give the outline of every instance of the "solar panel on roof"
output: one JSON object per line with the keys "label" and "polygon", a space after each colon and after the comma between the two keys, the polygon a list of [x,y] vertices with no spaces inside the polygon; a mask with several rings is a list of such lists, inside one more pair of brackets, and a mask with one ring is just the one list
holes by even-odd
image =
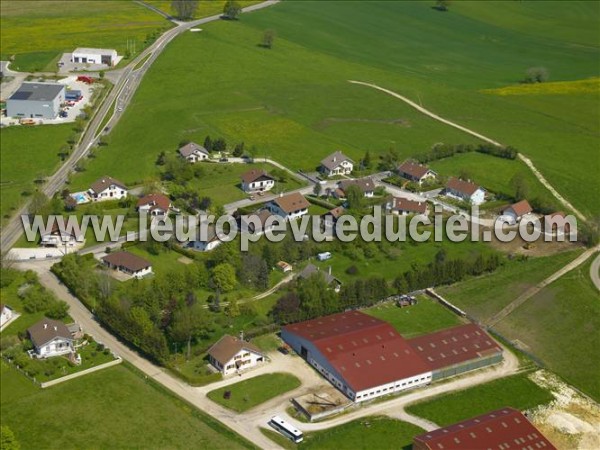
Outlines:
{"label": "solar panel on roof", "polygon": [[21,91],[17,91],[9,98],[12,100],[26,100],[30,98],[32,94],[32,92]]}

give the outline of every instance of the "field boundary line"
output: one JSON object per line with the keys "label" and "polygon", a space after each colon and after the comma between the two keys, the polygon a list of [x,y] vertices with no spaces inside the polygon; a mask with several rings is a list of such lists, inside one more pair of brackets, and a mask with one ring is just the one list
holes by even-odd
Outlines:
{"label": "field boundary line", "polygon": [[117,365],[122,363],[123,359],[119,357],[112,361],[93,367],[86,369],[82,371],[67,375],[51,381],[39,383],[41,388],[45,388],[65,382],[88,374],[110,367]]}
{"label": "field boundary line", "polygon": [[[366,86],[381,91],[399,99],[411,106],[417,110],[433,119],[441,122],[496,146],[503,147],[502,144],[477,132],[444,118],[428,110],[409,99],[393,91],[371,83],[353,80],[346,80],[350,83]],[[559,202],[572,211],[583,221],[587,221],[586,217],[568,201],[551,185],[534,165],[532,161],[519,152],[518,157],[532,172],[544,187],[546,187],[550,192]]]}

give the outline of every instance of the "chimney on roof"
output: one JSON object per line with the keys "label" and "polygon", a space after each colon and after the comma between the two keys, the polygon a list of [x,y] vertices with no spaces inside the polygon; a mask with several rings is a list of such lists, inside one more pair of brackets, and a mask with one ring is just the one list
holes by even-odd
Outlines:
{"label": "chimney on roof", "polygon": [[47,329],[47,326],[49,326],[45,323],[44,322],[43,328],[46,329]]}
{"label": "chimney on roof", "polygon": [[54,326],[54,331],[57,331],[57,326]]}
{"label": "chimney on roof", "polygon": [[244,341],[244,333],[242,329],[240,332],[240,333],[239,337],[240,341]]}
{"label": "chimney on roof", "polygon": [[333,158],[333,162],[336,162],[337,158],[335,155]]}
{"label": "chimney on roof", "polygon": [[280,198],[283,197],[283,192],[280,192],[279,195]]}

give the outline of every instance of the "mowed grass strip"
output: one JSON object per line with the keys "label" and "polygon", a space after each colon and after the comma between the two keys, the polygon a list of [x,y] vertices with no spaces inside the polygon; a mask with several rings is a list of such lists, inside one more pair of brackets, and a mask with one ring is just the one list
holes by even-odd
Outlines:
{"label": "mowed grass strip", "polygon": [[[2,361],[1,366],[1,404],[2,424],[10,427],[22,448],[51,449],[109,448],[120,449],[143,448],[219,448],[223,449],[252,448],[251,444],[217,421],[142,377],[125,363],[43,390],[37,387],[22,375]],[[65,418],[74,418],[68,421],[69,433],[65,432]],[[100,429],[108,431],[99,433]]]}
{"label": "mowed grass strip", "polygon": [[424,432],[421,428],[408,423],[386,417],[370,416],[322,431],[305,434],[304,441],[300,446],[307,449],[364,450],[385,450],[410,449],[413,437]]}
{"label": "mowed grass strip", "polygon": [[457,315],[430,298],[424,295],[417,298],[418,304],[401,308],[397,306],[392,301],[363,310],[363,312],[377,318],[385,321],[392,325],[403,337],[410,338],[448,328],[462,324],[463,322]]}
{"label": "mowed grass strip", "polygon": [[596,400],[600,402],[600,357],[597,352],[600,347],[600,300],[598,293],[589,276],[591,264],[595,256],[578,268],[568,273],[538,293],[496,326],[499,331],[509,339],[517,339],[527,346],[527,350],[535,354],[546,366],[564,379]]}
{"label": "mowed grass strip", "polygon": [[528,378],[527,374],[522,373],[456,392],[442,395],[426,401],[409,406],[405,408],[407,412],[426,419],[435,423],[440,426],[445,426],[483,414],[504,407],[512,407],[520,410],[524,410],[548,403],[554,399],[553,395],[548,391],[540,387]]}
{"label": "mowed grass strip", "polygon": [[[211,391],[207,395],[211,400],[221,405],[240,413],[248,410],[273,398],[299,387],[301,383],[299,379],[291,374],[281,373],[274,373],[261,375],[227,386]],[[231,394],[229,399],[224,399],[224,393],[229,390]]]}

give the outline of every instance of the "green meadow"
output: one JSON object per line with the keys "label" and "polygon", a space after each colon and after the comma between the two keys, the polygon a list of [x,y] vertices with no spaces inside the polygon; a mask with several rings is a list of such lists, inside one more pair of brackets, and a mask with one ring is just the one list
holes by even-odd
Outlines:
{"label": "green meadow", "polygon": [[97,0],[91,1],[69,0],[29,1],[3,0],[0,4],[0,15],[2,23],[0,34],[1,42],[0,52],[2,60],[7,60],[12,56],[16,57],[10,69],[28,72],[55,71],[57,58],[62,53],[71,51],[78,47],[115,48],[121,56],[126,53],[128,42],[132,49],[135,42],[136,54],[145,48],[144,42],[147,36],[158,30],[163,30],[171,26],[165,18],[133,1],[107,1]]}
{"label": "green meadow", "polygon": [[[398,100],[367,87],[349,84],[349,79],[373,82],[405,95],[441,115],[521,150],[533,161],[556,188],[586,214],[599,214],[600,206],[593,200],[600,192],[593,173],[598,171],[598,160],[589,158],[598,146],[598,90],[564,94],[497,95],[488,90],[518,84],[528,67],[542,65],[549,69],[552,81],[585,79],[598,76],[598,43],[594,25],[600,17],[598,3],[569,1],[569,7],[549,2],[520,2],[504,11],[504,2],[455,2],[447,14],[432,10],[430,2],[339,2],[284,2],[262,11],[243,15],[240,21],[205,24],[203,33],[185,34],[173,42],[151,69],[134,98],[128,113],[113,131],[112,142],[88,169],[95,174],[110,173],[127,181],[154,173],[156,155],[183,139],[199,139],[208,134],[257,146],[259,156],[267,155],[295,169],[313,169],[323,156],[339,148],[358,160],[368,148],[375,156],[394,148],[401,158],[424,151],[437,142],[456,143],[476,142],[472,137],[425,117]],[[259,47],[264,29],[275,29],[277,34],[272,50]],[[537,22],[536,13],[555,24],[550,34],[539,27],[529,33],[530,23]],[[508,180],[494,180],[499,190],[507,189]],[[522,13],[527,19],[513,22],[511,18]],[[480,172],[484,174],[488,161],[482,159]],[[585,30],[575,37],[575,29]]]}

